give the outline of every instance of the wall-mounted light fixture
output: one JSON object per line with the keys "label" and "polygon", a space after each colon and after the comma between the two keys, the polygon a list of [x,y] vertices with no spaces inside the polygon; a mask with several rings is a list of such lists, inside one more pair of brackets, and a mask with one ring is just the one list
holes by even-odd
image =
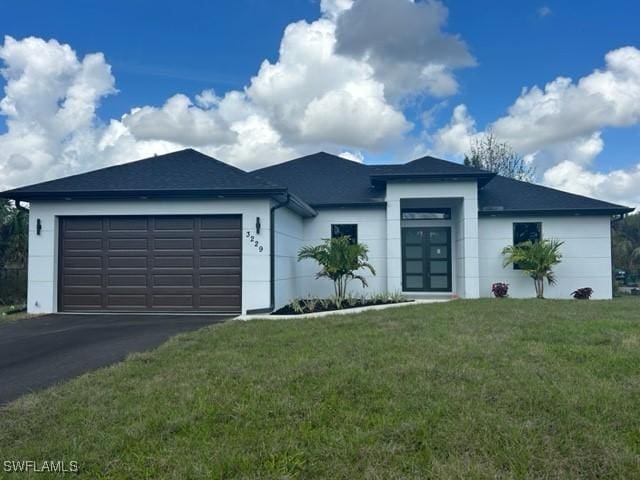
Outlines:
{"label": "wall-mounted light fixture", "polygon": [[256,234],[260,234],[261,225],[260,221],[260,217],[256,217]]}
{"label": "wall-mounted light fixture", "polygon": [[42,226],[40,217],[38,218],[36,222],[36,231],[37,235],[41,235]]}

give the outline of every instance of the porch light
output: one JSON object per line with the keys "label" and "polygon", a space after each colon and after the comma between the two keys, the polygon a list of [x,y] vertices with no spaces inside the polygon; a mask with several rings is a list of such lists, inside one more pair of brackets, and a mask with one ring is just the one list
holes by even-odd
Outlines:
{"label": "porch light", "polygon": [[261,226],[260,217],[256,217],[256,234],[260,234],[260,232]]}
{"label": "porch light", "polygon": [[39,217],[36,222],[36,232],[38,236],[41,235],[41,231],[42,227],[41,220]]}

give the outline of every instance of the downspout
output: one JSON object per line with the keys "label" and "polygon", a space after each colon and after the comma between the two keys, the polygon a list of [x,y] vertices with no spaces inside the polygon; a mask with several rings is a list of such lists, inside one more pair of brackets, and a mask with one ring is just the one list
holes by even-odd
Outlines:
{"label": "downspout", "polygon": [[286,200],[270,208],[270,309],[272,312],[275,307],[275,211],[290,204],[291,197],[289,193],[287,193]]}

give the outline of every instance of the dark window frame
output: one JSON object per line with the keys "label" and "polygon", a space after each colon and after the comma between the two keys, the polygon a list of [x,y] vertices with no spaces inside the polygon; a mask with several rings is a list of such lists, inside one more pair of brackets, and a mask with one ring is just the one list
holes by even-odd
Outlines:
{"label": "dark window frame", "polygon": [[[542,222],[513,222],[512,227],[512,240],[514,246],[524,242],[530,240],[534,242],[540,241],[543,237]],[[534,240],[529,239],[517,241],[516,234],[516,230],[518,225],[536,225],[538,233],[538,238]],[[514,263],[513,266],[513,270],[521,270],[520,264]]]}
{"label": "dark window frame", "polygon": [[[342,236],[348,236],[350,239],[350,243],[354,244],[358,243],[358,223],[342,223],[340,224],[331,224],[331,238],[336,238]],[[341,229],[345,229],[345,226],[348,229],[353,229],[353,233],[340,232]]]}
{"label": "dark window frame", "polygon": [[[401,220],[451,220],[451,208],[422,208],[418,207],[416,208],[402,208],[401,213]],[[405,218],[405,214],[426,214],[426,216],[422,218],[418,216],[414,216],[408,215]],[[433,216],[428,216],[428,214],[433,214]]]}

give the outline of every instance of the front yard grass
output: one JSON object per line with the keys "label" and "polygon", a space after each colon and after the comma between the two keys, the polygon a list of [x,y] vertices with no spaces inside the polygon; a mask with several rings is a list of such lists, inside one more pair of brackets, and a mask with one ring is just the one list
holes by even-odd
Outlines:
{"label": "front yard grass", "polygon": [[231,322],[180,335],[154,351],[130,356],[126,361],[39,393],[29,395],[0,409],[0,460],[78,460],[81,478],[401,478],[640,478],[640,300],[629,298],[611,301],[463,300],[326,318]]}

